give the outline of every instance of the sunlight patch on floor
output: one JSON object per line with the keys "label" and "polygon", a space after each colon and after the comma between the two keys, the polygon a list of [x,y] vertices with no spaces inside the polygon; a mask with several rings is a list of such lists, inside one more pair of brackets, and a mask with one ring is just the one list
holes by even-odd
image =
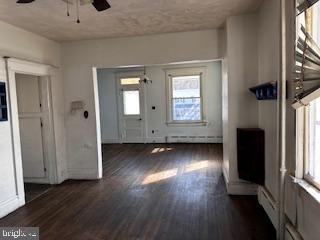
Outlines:
{"label": "sunlight patch on floor", "polygon": [[184,172],[190,172],[206,168],[210,167],[209,166],[209,161],[200,161],[202,162],[198,162],[186,165],[185,168]]}
{"label": "sunlight patch on floor", "polygon": [[[178,168],[173,168],[175,169],[171,169],[164,171],[163,171],[148,175],[144,180],[143,179],[142,185],[146,185],[152,183],[159,182],[159,181],[174,177],[178,175]],[[199,170],[207,168],[210,166],[210,162],[208,160],[204,160],[204,161],[197,162],[189,164],[186,165],[182,167],[180,172],[179,175],[184,175],[182,174],[188,173]]]}
{"label": "sunlight patch on floor", "polygon": [[159,147],[155,148],[151,151],[152,154],[159,153],[167,151],[171,151],[174,149],[169,147],[163,148],[157,148]]}
{"label": "sunlight patch on floor", "polygon": [[144,185],[156,182],[173,177],[177,175],[178,171],[178,169],[176,168],[174,169],[172,169],[164,171],[149,175],[145,178],[142,184],[143,185]]}

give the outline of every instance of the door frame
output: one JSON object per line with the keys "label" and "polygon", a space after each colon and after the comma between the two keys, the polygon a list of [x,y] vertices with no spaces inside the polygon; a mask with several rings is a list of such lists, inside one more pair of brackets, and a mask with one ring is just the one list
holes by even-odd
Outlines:
{"label": "door frame", "polygon": [[48,177],[47,182],[51,184],[58,183],[57,169],[56,152],[55,140],[54,135],[55,135],[54,128],[52,104],[51,83],[51,79],[55,77],[55,72],[52,66],[20,60],[13,58],[7,58],[7,72],[8,94],[9,113],[11,125],[13,152],[16,183],[16,194],[20,200],[20,206],[24,205],[24,184],[21,149],[21,145],[19,121],[18,107],[17,100],[16,82],[15,73],[37,76],[45,80],[46,82],[45,87],[47,92],[46,99],[43,104],[45,104],[48,112],[47,126],[43,130],[45,140],[44,142],[47,147],[47,161],[48,159],[47,169]]}
{"label": "door frame", "polygon": [[[54,143],[54,139],[53,124],[51,91],[50,78],[47,76],[37,76],[29,74],[24,75],[34,76],[37,78],[39,89],[39,98],[41,106],[40,109],[40,113],[37,114],[40,119],[42,125],[41,130],[43,162],[44,166],[44,177],[24,177],[24,182],[37,183],[50,184],[54,184],[56,179],[55,171],[56,167],[52,165],[55,161],[55,148],[52,147]],[[19,121],[21,119],[34,118],[34,116],[27,113],[22,114],[24,115],[19,114],[19,108],[18,113]],[[19,73],[15,72],[15,84],[17,84],[16,79],[16,74],[21,74]],[[19,131],[20,129],[20,121],[19,123]],[[54,152],[51,151],[54,150]]]}
{"label": "door frame", "polygon": [[[142,78],[140,77],[144,75],[142,71],[128,71],[126,72],[120,72],[116,73],[117,98],[118,123],[119,142],[122,144],[125,143],[131,143],[129,142],[124,142],[122,136],[124,128],[123,123],[123,107],[121,103],[124,101],[121,99],[122,95],[120,91],[122,91],[121,78],[131,78],[129,77],[135,78],[133,77]],[[141,83],[140,84],[139,90],[140,98],[140,113],[142,120],[142,143],[146,143],[146,121],[145,117],[147,116],[146,113],[146,91],[145,84]]]}

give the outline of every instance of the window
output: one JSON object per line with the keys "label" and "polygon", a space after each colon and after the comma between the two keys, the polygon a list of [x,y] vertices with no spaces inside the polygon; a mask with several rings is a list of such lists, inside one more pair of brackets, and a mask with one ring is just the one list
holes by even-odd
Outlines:
{"label": "window", "polygon": [[172,103],[173,121],[201,121],[201,105],[200,82],[200,75],[195,75],[193,76],[186,76],[172,77]]}
{"label": "window", "polygon": [[307,127],[307,144],[306,148],[307,152],[306,157],[307,157],[306,172],[308,178],[315,182],[319,184],[320,182],[320,98],[318,98],[312,101],[311,101],[307,111],[307,120],[308,118]]}
{"label": "window", "polygon": [[294,103],[293,106],[296,110],[296,154],[297,162],[296,177],[302,178],[319,189],[320,189],[320,88],[313,92]]}
{"label": "window", "polygon": [[168,99],[168,123],[199,123],[204,121],[203,113],[203,98],[202,94],[203,74],[203,69],[180,69],[178,70],[171,70],[167,71]]}
{"label": "window", "polygon": [[140,78],[122,78],[120,79],[121,85],[136,85],[140,84]]}
{"label": "window", "polygon": [[124,115],[140,115],[140,97],[139,90],[124,90],[123,93],[123,103]]}

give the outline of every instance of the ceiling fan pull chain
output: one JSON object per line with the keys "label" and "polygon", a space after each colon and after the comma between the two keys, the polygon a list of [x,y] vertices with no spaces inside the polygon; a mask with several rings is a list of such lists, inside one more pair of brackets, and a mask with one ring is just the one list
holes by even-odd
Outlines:
{"label": "ceiling fan pull chain", "polygon": [[77,14],[77,23],[80,23],[79,10],[79,0],[76,0]]}
{"label": "ceiling fan pull chain", "polygon": [[69,17],[70,16],[69,9],[69,1],[67,1],[67,16]]}

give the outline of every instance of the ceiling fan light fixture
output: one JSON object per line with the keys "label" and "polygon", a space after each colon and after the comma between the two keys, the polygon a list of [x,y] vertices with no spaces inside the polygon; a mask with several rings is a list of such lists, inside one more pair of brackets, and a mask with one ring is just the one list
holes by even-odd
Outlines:
{"label": "ceiling fan light fixture", "polygon": [[104,11],[110,8],[111,7],[109,3],[105,0],[93,0],[92,4],[96,9],[98,11]]}
{"label": "ceiling fan light fixture", "polygon": [[19,0],[15,3],[23,4],[26,3],[30,3],[36,0]]}

